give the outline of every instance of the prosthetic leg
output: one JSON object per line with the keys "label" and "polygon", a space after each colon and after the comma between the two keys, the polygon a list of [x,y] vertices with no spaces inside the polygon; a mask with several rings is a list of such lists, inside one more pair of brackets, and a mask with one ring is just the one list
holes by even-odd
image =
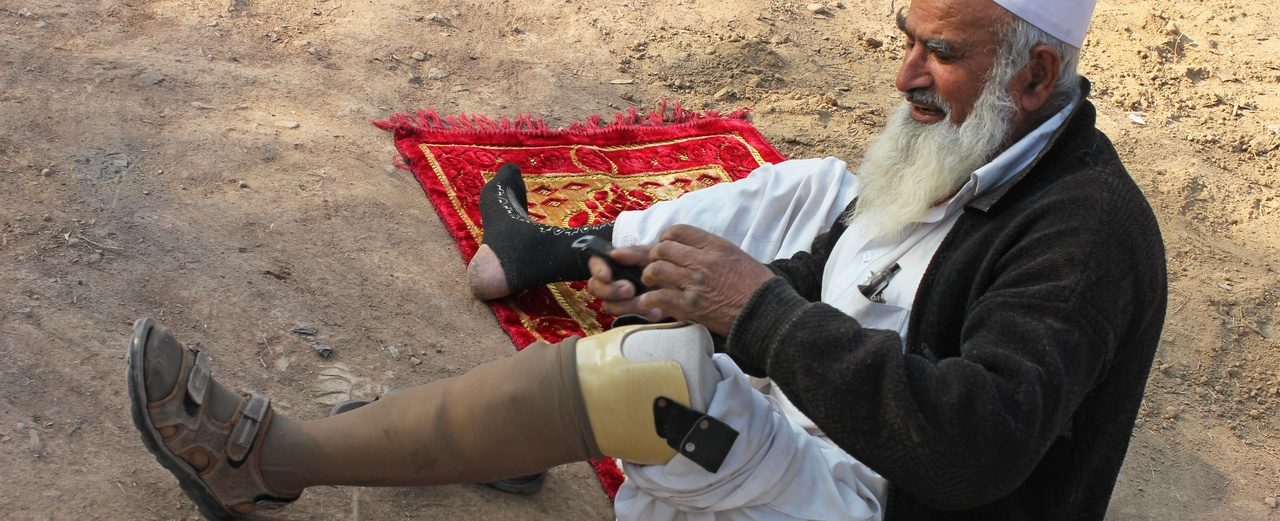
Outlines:
{"label": "prosthetic leg", "polygon": [[568,340],[557,345],[534,344],[513,356],[479,366],[466,374],[407,389],[350,412],[305,423],[274,414],[267,399],[257,394],[240,398],[209,378],[208,356],[181,347],[168,332],[146,319],[139,321],[130,353],[130,394],[134,404],[134,420],[151,452],[178,478],[183,489],[210,519],[235,519],[258,508],[288,503],[310,485],[415,486],[481,482],[541,471],[556,465],[607,455],[642,464],[664,464],[679,452],[713,472],[737,435],[723,423],[704,415],[720,377],[711,360],[711,339],[703,327],[681,324],[629,326],[588,338]]}

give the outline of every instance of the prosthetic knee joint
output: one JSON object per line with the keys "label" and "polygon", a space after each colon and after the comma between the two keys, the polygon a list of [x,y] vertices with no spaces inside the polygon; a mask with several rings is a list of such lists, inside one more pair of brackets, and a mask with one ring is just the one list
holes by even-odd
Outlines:
{"label": "prosthetic knee joint", "polygon": [[589,423],[601,453],[639,464],[666,464],[678,451],[712,473],[718,469],[737,435],[728,425],[705,414],[721,377],[712,360],[713,347],[709,332],[701,326],[684,323],[668,323],[618,327],[601,334],[580,339],[576,346],[577,372]]}

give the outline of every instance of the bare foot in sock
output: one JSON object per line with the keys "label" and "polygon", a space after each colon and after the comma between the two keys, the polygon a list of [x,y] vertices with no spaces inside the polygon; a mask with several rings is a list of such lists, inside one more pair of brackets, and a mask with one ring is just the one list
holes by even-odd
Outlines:
{"label": "bare foot in sock", "polygon": [[467,276],[468,284],[474,296],[481,300],[489,300],[505,297],[511,294],[505,274],[496,254],[487,244],[482,244],[475,255],[467,265]]}
{"label": "bare foot in sock", "polygon": [[529,217],[525,183],[518,167],[509,163],[501,166],[495,176],[483,188],[480,197],[481,218],[485,230],[484,241],[468,265],[468,283],[473,294],[479,299],[490,300],[554,282],[587,279],[590,275],[582,251],[570,247],[575,240],[584,235],[594,235],[611,240],[613,223],[573,228],[561,228],[535,222]]}

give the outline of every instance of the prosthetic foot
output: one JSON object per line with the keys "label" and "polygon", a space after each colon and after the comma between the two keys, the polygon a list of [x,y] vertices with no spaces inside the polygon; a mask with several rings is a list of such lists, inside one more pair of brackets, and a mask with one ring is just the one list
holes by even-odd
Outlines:
{"label": "prosthetic foot", "polygon": [[277,508],[295,500],[302,490],[274,488],[266,482],[260,470],[260,445],[274,418],[269,399],[257,394],[237,395],[211,379],[209,357],[202,352],[184,348],[163,328],[146,319],[137,321],[129,351],[128,384],[133,422],[142,435],[142,440],[158,461],[177,478],[182,489],[208,520],[234,520],[255,510]]}
{"label": "prosthetic foot", "polygon": [[594,235],[608,238],[612,236],[612,223],[575,228],[561,228],[533,222],[528,213],[526,188],[519,169],[513,164],[508,163],[501,166],[495,176],[482,189],[480,203],[484,233],[483,244],[468,266],[468,278],[473,294],[483,300],[499,298],[528,289],[554,282],[585,279],[590,276],[583,255],[571,246],[576,239],[584,235]]}

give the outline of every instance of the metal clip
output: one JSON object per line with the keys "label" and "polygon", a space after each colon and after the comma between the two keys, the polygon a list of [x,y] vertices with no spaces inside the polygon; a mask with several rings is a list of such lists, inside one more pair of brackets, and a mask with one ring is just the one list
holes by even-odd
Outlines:
{"label": "metal clip", "polygon": [[883,293],[893,276],[900,271],[900,265],[897,263],[879,271],[873,272],[870,279],[864,284],[858,286],[859,290],[868,300],[878,303],[885,303]]}

